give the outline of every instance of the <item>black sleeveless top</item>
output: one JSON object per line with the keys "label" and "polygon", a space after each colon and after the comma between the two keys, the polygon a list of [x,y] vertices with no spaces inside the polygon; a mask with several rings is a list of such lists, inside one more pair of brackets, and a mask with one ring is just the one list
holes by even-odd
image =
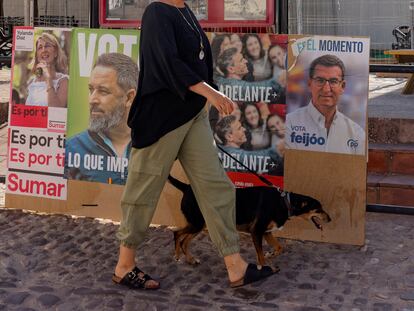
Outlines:
{"label": "black sleeveless top", "polygon": [[[137,93],[130,111],[128,119],[128,124],[131,129],[132,146],[136,148],[142,148],[150,145],[159,140],[162,136],[184,124],[196,116],[204,106],[206,102],[205,98],[189,90],[189,86],[194,85],[202,81],[206,82],[213,86],[213,75],[211,49],[207,38],[193,13],[188,8],[179,8],[160,2],[153,2],[146,9],[143,16],[140,38],[140,69]],[[190,28],[188,22],[194,27],[191,17],[195,22],[202,37],[205,55],[203,60],[199,60],[200,44],[200,35]],[[186,21],[178,10],[186,17]]]}

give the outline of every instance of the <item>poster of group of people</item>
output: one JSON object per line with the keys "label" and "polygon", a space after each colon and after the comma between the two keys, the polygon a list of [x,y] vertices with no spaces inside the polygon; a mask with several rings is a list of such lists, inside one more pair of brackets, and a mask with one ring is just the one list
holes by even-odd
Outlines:
{"label": "poster of group of people", "polygon": [[287,60],[287,35],[225,33],[225,34],[212,33],[210,37],[214,64],[214,79],[220,91],[234,101],[237,106],[230,116],[221,116],[213,106],[210,111],[210,121],[216,142],[219,147],[219,156],[225,169],[236,186],[240,187],[263,184],[252,172],[263,175],[276,185],[282,186],[286,105],[285,107],[287,72],[286,68]]}
{"label": "poster of group of people", "polygon": [[7,192],[17,194],[65,200],[67,191],[67,182],[63,177],[64,163],[67,99],[67,94],[69,82],[69,65],[71,42],[71,29],[16,27],[14,31],[13,62],[9,116],[9,137],[8,160]]}

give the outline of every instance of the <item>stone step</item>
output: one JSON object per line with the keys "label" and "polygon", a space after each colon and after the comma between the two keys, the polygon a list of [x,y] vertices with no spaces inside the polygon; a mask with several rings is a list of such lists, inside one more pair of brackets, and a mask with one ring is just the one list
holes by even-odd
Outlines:
{"label": "stone step", "polygon": [[374,204],[396,205],[407,206],[414,206],[414,143],[403,144],[399,143],[395,144],[391,143],[369,143],[368,179],[367,180],[367,204]]}
{"label": "stone step", "polygon": [[369,144],[373,143],[392,144],[414,144],[414,119],[392,118],[374,118],[370,117],[368,121],[368,140]]}
{"label": "stone step", "polygon": [[368,169],[368,173],[396,174],[409,174],[414,175],[414,144],[392,144],[374,143],[370,143],[369,146]]}
{"label": "stone step", "polygon": [[398,205],[405,206],[414,206],[414,174],[385,174],[369,172],[367,178],[367,203],[370,204]]}

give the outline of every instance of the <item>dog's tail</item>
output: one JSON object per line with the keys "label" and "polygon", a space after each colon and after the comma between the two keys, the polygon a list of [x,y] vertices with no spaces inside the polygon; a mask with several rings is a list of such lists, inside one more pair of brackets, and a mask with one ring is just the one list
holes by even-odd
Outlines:
{"label": "dog's tail", "polygon": [[170,175],[168,175],[168,179],[171,184],[178,189],[183,192],[187,190],[188,184],[182,182],[175,178]]}

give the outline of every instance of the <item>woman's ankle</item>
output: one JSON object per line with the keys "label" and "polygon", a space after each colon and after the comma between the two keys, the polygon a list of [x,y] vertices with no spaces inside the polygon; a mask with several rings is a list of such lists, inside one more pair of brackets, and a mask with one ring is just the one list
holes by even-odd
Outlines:
{"label": "woman's ankle", "polygon": [[224,260],[230,282],[241,279],[245,274],[245,272],[247,268],[247,262],[241,257],[240,253],[235,253],[237,254],[232,254],[224,257]]}
{"label": "woman's ankle", "polygon": [[135,254],[136,250],[128,248],[122,245],[120,245],[118,261],[116,266],[115,269],[115,275],[121,277],[132,270],[135,266]]}
{"label": "woman's ankle", "polygon": [[123,265],[117,264],[115,268],[115,275],[119,277],[121,277],[125,276],[128,272],[132,271],[132,270],[135,266],[135,264],[131,265]]}

